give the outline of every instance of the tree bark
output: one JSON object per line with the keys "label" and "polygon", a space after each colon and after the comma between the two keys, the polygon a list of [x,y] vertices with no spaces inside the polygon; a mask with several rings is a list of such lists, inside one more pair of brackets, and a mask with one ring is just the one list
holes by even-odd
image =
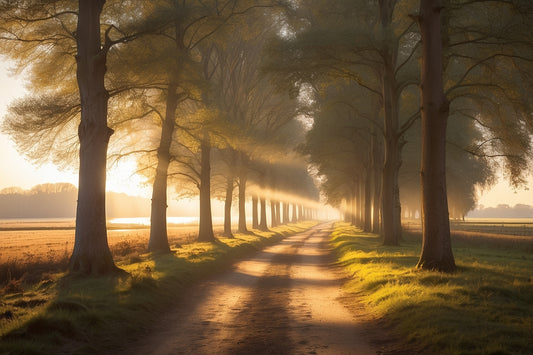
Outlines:
{"label": "tree bark", "polygon": [[381,182],[383,166],[381,144],[377,141],[377,137],[373,136],[372,139],[372,152],[373,156],[372,160],[373,164],[372,168],[373,170],[373,218],[372,233],[381,233],[381,207],[382,203],[381,198]]}
{"label": "tree bark", "polygon": [[265,198],[264,197],[260,197],[260,208],[261,206],[260,214],[260,218],[259,229],[262,231],[268,231],[267,221],[266,202]]}
{"label": "tree bark", "polygon": [[369,163],[365,169],[364,190],[364,226],[363,230],[366,232],[371,232],[372,228],[372,169]]}
{"label": "tree bark", "polygon": [[285,224],[286,224],[290,223],[289,212],[289,204],[285,202],[283,204],[283,219],[282,223]]}
{"label": "tree bark", "polygon": [[259,223],[258,204],[259,200],[257,196],[257,195],[254,194],[252,197],[252,228],[254,229],[258,229],[259,227]]}
{"label": "tree bark", "polygon": [[232,230],[231,229],[232,225],[231,218],[231,213],[233,196],[234,182],[234,178],[230,173],[226,180],[226,192],[224,204],[224,230],[223,235],[229,238],[233,238]]}
{"label": "tree bark", "polygon": [[354,192],[353,209],[354,216],[353,218],[355,227],[356,226],[361,226],[361,218],[360,205],[361,207],[360,198],[360,186],[359,179],[354,182]]}
{"label": "tree bark", "polygon": [[396,74],[395,76],[397,57],[397,43],[391,40],[394,38],[393,30],[391,25],[396,1],[379,0],[380,20],[385,36],[381,50],[381,54],[384,61],[382,71],[382,96],[384,112],[385,146],[385,157],[382,180],[382,232],[385,245],[398,245],[400,240],[401,232],[401,210],[398,179],[399,171],[401,164],[401,148],[399,132],[399,113],[397,87]]}
{"label": "tree bark", "polygon": [[212,220],[211,200],[210,187],[211,180],[210,172],[211,168],[210,161],[211,146],[208,133],[204,133],[204,136],[201,142],[200,148],[201,152],[201,162],[200,185],[200,216],[198,242],[214,242],[215,240],[213,229]]}
{"label": "tree bark", "polygon": [[421,171],[422,193],[422,219],[423,239],[422,252],[417,267],[424,269],[452,272],[456,267],[452,251],[451,244],[446,185],[446,150],[446,129],[449,110],[449,104],[444,94],[442,74],[442,51],[441,18],[442,4],[440,0],[428,0],[420,2],[419,25],[421,30],[422,44],[421,85],[420,89],[422,105],[422,154]]}
{"label": "tree bark", "polygon": [[100,16],[105,0],[80,0],[77,30],[77,80],[80,94],[81,106],[81,120],[78,130],[80,145],[80,161],[78,199],[76,218],[75,240],[73,252],[70,259],[69,270],[74,273],[97,275],[108,274],[119,270],[114,263],[108,246],[105,207],[107,150],[110,137],[114,132],[107,125],[108,100],[109,96],[104,84],[106,66],[107,48],[101,46]]}
{"label": "tree bark", "polygon": [[148,246],[149,251],[154,252],[170,252],[170,247],[168,242],[167,225],[167,210],[168,206],[167,197],[167,190],[168,170],[171,158],[170,151],[172,141],[172,137],[175,127],[175,119],[178,97],[176,90],[178,85],[175,81],[171,81],[168,87],[165,116],[162,125],[160,142],[157,154],[158,159],[155,178],[153,185],[151,205],[151,212],[150,235]]}
{"label": "tree bark", "polygon": [[276,201],[272,200],[270,200],[271,221],[271,227],[276,227],[277,225],[276,208]]}
{"label": "tree bark", "polygon": [[355,194],[351,200],[350,205],[351,209],[350,218],[350,221],[351,225],[355,226],[357,225],[356,214],[357,213],[356,206],[356,199]]}
{"label": "tree bark", "polygon": [[239,179],[239,210],[238,233],[248,233],[246,222],[246,211],[245,207],[246,197],[246,186],[247,180],[246,173],[241,172]]}

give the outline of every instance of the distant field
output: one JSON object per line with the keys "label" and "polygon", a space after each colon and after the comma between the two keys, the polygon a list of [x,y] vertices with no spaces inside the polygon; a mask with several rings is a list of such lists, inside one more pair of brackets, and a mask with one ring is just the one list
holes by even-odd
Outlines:
{"label": "distant field", "polygon": [[[70,220],[9,220],[0,222],[0,241],[2,245],[0,252],[0,263],[15,259],[19,259],[52,258],[71,253],[74,245],[74,221]],[[147,245],[149,238],[149,226],[131,223],[114,223],[108,225],[108,241],[111,248],[120,247],[126,243],[132,245]],[[169,235],[169,241],[171,245],[188,243],[195,240],[198,227],[194,225],[170,225],[168,229]],[[215,233],[221,233],[222,226],[215,226]]]}
{"label": "distant field", "polygon": [[[474,232],[513,236],[533,236],[533,219],[529,218],[503,218],[499,219],[489,218],[468,218],[464,221],[460,220],[450,220],[450,226],[452,231],[457,231]],[[405,220],[401,223],[407,231],[421,231],[421,224],[420,220]]]}

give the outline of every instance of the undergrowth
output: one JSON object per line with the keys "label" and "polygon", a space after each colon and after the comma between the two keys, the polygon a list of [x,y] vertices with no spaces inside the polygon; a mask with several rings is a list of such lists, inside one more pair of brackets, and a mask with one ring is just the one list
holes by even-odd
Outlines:
{"label": "undergrowth", "polygon": [[440,354],[533,354],[533,254],[515,248],[499,249],[482,244],[476,246],[470,239],[467,244],[455,239],[453,246],[458,270],[452,274],[424,271],[415,268],[420,253],[421,239],[409,235],[398,247],[384,246],[376,235],[363,232],[346,224],[337,224],[331,236],[331,242],[337,254],[338,261],[351,276],[346,284],[347,291],[361,296],[370,309],[391,326],[407,346],[417,353]]}

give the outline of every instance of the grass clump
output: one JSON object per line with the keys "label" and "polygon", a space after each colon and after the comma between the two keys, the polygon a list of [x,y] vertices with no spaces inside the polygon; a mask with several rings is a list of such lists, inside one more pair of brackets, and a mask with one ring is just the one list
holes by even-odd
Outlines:
{"label": "grass clump", "polygon": [[193,282],[223,270],[238,258],[274,243],[289,235],[303,231],[313,226],[314,221],[295,225],[281,226],[266,232],[255,231],[251,234],[242,235],[238,234],[233,239],[220,238],[214,243],[190,243],[172,249],[172,253],[165,254],[135,253],[136,247],[123,244],[117,253],[124,256],[117,261],[117,265],[126,271],[126,275],[95,278],[76,278],[60,273],[52,274],[48,282],[29,285],[23,283],[21,292],[5,295],[0,306],[0,344],[0,353],[22,353],[39,354],[62,353],[86,353],[111,352],[119,349],[125,342],[138,338],[139,334],[148,328],[167,310],[175,304]]}
{"label": "grass clump", "polygon": [[337,224],[331,235],[331,243],[337,254],[338,262],[352,275],[345,287],[348,291],[359,294],[370,309],[394,327],[402,340],[417,352],[447,354],[533,354],[533,284],[530,273],[533,268],[533,254],[511,247],[505,250],[455,241],[453,245],[458,271],[452,274],[424,271],[415,268],[421,250],[421,239],[415,236],[406,236],[400,247],[384,246],[376,235],[365,233],[346,224]]}

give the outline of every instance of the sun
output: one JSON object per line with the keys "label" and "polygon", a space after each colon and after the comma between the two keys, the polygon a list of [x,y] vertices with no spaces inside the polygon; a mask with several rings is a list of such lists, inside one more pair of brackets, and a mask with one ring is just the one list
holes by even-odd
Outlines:
{"label": "sun", "polygon": [[139,196],[149,198],[151,194],[151,189],[144,176],[137,173],[137,165],[134,159],[124,158],[115,163],[108,169],[107,174],[106,190],[120,193],[124,193],[131,196]]}

